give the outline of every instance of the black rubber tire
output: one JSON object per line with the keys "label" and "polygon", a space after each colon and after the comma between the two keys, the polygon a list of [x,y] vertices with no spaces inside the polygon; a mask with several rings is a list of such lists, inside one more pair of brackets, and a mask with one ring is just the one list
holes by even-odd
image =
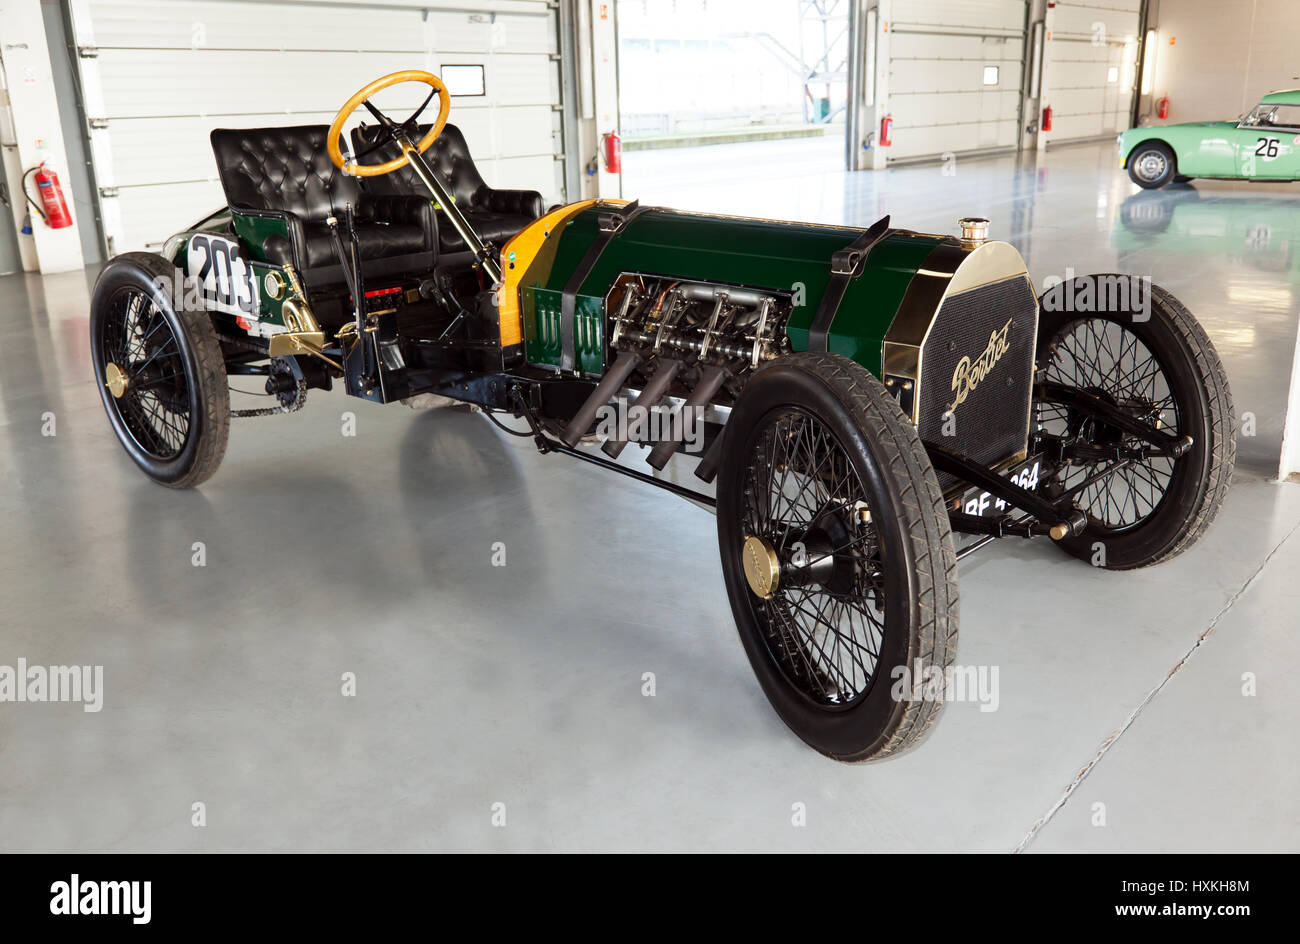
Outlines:
{"label": "black rubber tire", "polygon": [[[1155,357],[1179,411],[1179,434],[1193,437],[1193,448],[1174,463],[1173,473],[1156,508],[1139,524],[1117,532],[1092,518],[1083,535],[1055,543],[1068,554],[1112,570],[1134,569],[1167,561],[1194,545],[1214,521],[1225,499],[1236,462],[1235,411],[1226,373],[1211,341],[1197,320],[1171,293],[1152,284],[1149,319],[1136,321],[1129,309],[1082,314],[1047,309],[1061,304],[1043,304],[1058,286],[1043,295],[1037,346],[1038,376],[1045,376],[1054,340],[1078,322],[1097,317],[1117,324],[1136,336]],[[1073,280],[1117,278],[1113,275],[1092,275]],[[1104,562],[1100,561],[1095,544],[1104,545]]]}
{"label": "black rubber tire", "polygon": [[[1173,151],[1168,145],[1161,141],[1152,140],[1139,143],[1130,154],[1127,163],[1128,174],[1133,182],[1145,189],[1158,189],[1168,184],[1177,177],[1177,162]],[[1139,173],[1140,162],[1143,157],[1157,154],[1164,159],[1164,170],[1157,177]]]}
{"label": "black rubber tire", "polygon": [[[747,384],[728,421],[718,481],[718,530],[724,579],[742,644],[763,690],[781,718],[803,740],[822,753],[841,761],[863,761],[896,753],[919,742],[938,718],[943,700],[895,698],[896,669],[944,670],[955,661],[958,621],[958,592],[954,546],[938,481],[915,428],[883,386],[863,367],[839,355],[806,352],[784,356],[760,369]],[[885,566],[884,627],[877,664],[859,699],[834,709],[816,705],[787,678],[767,644],[741,562],[743,489],[749,458],[767,422],[791,407],[815,418],[847,454],[865,490]]]}
{"label": "black rubber tire", "polygon": [[[209,315],[203,310],[192,311],[175,308],[173,293],[158,287],[171,285],[178,276],[175,267],[161,257],[151,253],[135,252],[117,256],[105,266],[96,282],[91,298],[90,319],[91,352],[98,390],[117,437],[132,460],[153,480],[170,488],[193,488],[209,478],[218,468],[224,456],[228,440],[230,417],[229,387],[221,348]],[[173,458],[161,459],[151,454],[136,441],[124,421],[105,382],[105,358],[102,342],[109,307],[117,295],[130,289],[142,293],[156,305],[177,340],[185,370],[189,403],[189,426],[183,446]]]}

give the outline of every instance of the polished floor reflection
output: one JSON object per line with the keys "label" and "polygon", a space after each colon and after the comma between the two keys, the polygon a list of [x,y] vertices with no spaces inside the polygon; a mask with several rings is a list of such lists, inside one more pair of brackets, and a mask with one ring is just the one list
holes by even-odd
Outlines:
{"label": "polished floor reflection", "polygon": [[[860,224],[889,211],[898,226],[949,232],[960,215],[983,215],[1025,254],[1035,280],[1070,270],[1149,273],[1199,315],[1224,358],[1240,414],[1251,414],[1256,435],[1240,438],[1239,470],[1224,513],[1205,542],[1179,560],[1143,573],[1106,574],[1064,557],[1042,541],[999,544],[962,564],[962,664],[999,667],[998,711],[956,703],[921,749],[884,763],[845,768],[809,752],[775,719],[744,660],[721,586],[713,518],[679,500],[559,457],[543,457],[470,414],[377,407],[314,391],[299,416],[236,421],[223,469],[199,492],[172,492],[145,481],[114,441],[89,377],[85,275],[0,278],[0,509],[5,551],[0,560],[0,663],[103,665],[104,710],[88,714],[75,704],[0,704],[0,847],[7,850],[456,849],[1126,850],[1297,849],[1300,761],[1292,748],[1300,707],[1288,682],[1300,668],[1292,633],[1300,607],[1300,488],[1272,484],[1298,313],[1293,296],[1300,243],[1300,187],[1209,183],[1136,194],[1107,146],[1060,149],[1037,162],[1009,157],[854,175],[821,171],[815,141],[627,154],[628,195],[687,208]],[[790,825],[794,802],[807,805],[807,827]],[[357,436],[343,436],[343,412],[356,412]],[[492,804],[506,804],[507,826],[493,827]],[[356,696],[342,694],[346,672],[356,675]],[[190,823],[201,801],[208,825]]]}

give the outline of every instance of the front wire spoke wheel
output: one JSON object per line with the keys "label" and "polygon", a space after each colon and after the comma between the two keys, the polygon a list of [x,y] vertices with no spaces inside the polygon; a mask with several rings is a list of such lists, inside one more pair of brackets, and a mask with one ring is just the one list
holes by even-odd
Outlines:
{"label": "front wire spoke wheel", "polygon": [[899,682],[908,673],[945,672],[955,657],[957,618],[956,564],[947,514],[935,475],[915,428],[878,381],[858,364],[833,354],[802,352],[783,356],[760,369],[747,382],[727,422],[718,480],[718,528],[723,575],[740,638],[760,684],[779,716],[799,737],[824,754],[846,762],[881,758],[918,743],[936,719],[943,701],[912,698],[913,687]]}
{"label": "front wire spoke wheel", "polygon": [[817,418],[796,409],[775,415],[753,448],[746,474],[744,513],[749,534],[771,547],[781,561],[781,578],[758,612],[772,653],[793,685],[814,703],[827,707],[846,707],[864,695],[874,676],[879,656],[884,600],[879,588],[868,575],[880,569],[865,491],[841,445]]}

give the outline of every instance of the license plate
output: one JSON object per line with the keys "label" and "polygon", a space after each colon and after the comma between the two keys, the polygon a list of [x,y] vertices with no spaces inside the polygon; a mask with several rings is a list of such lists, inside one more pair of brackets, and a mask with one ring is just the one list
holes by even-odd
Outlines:
{"label": "license plate", "polygon": [[[976,488],[965,493],[962,499],[962,511],[967,514],[981,516],[989,515],[999,516],[1013,510],[1012,506],[1003,499]],[[1038,488],[1041,460],[1035,459],[1028,461],[1005,477],[1026,490],[1033,491]]]}

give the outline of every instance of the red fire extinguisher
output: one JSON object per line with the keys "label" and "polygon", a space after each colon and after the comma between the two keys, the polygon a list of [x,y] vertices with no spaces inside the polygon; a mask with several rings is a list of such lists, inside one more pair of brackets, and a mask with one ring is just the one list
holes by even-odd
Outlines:
{"label": "red fire extinguisher", "polygon": [[621,174],[621,136],[615,131],[611,131],[603,136],[604,152],[604,160],[607,172],[617,174]]}
{"label": "red fire extinguisher", "polygon": [[893,121],[892,116],[887,115],[881,119],[880,134],[880,146],[884,147],[892,145],[892,131]]}
{"label": "red fire extinguisher", "polygon": [[1163,119],[1167,119],[1169,116],[1169,98],[1166,96],[1158,100],[1157,110],[1158,118]]}
{"label": "red fire extinguisher", "polygon": [[73,225],[71,217],[56,173],[43,162],[39,166],[28,171],[24,176],[24,184],[27,175],[32,175],[37,185],[41,201],[38,208],[47,225],[53,229],[65,228]]}
{"label": "red fire extinguisher", "polygon": [[1053,124],[1053,110],[1051,106],[1048,106],[1043,109],[1041,126],[1041,130],[1045,132],[1052,132]]}

